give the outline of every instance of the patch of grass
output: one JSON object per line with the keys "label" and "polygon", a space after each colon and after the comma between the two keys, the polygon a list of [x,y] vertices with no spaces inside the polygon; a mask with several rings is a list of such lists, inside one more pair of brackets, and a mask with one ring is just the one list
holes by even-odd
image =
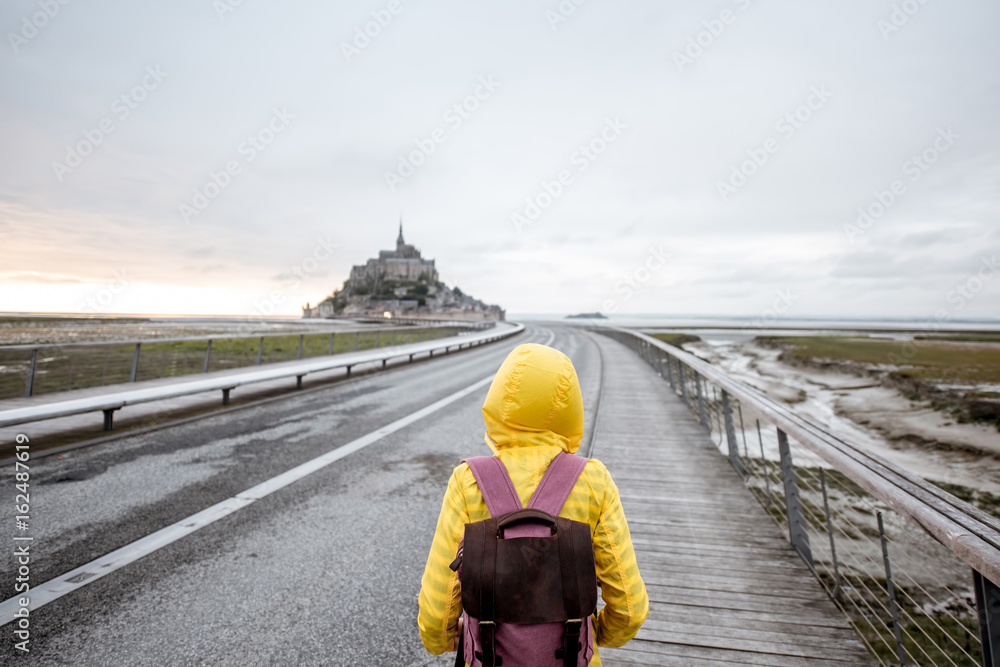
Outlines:
{"label": "patch of grass", "polygon": [[652,333],[654,334],[647,334],[654,338],[682,349],[684,344],[690,342],[697,342],[701,341],[701,338],[695,335],[679,333]]}
{"label": "patch of grass", "polygon": [[921,340],[935,340],[948,341],[971,342],[1000,342],[1000,334],[985,333],[981,334],[946,334],[916,335],[914,339]]}
{"label": "patch of grass", "polygon": [[804,360],[817,361],[850,362],[872,366],[896,366],[900,375],[922,380],[950,383],[984,384],[1000,382],[1000,337],[992,344],[971,346],[956,344],[954,340],[929,339],[916,341],[912,343],[864,337],[836,336],[800,336],[796,337],[764,337],[761,341],[788,348],[792,355]]}
{"label": "patch of grass", "polygon": [[[71,345],[43,348],[36,362],[33,395],[38,395],[129,382],[135,353],[135,345],[110,345],[75,347]],[[258,336],[213,340],[208,369],[212,371],[256,366],[259,353],[261,365],[298,359],[300,342],[302,360],[330,355],[331,334],[317,334],[270,336],[262,339]],[[142,344],[136,377],[138,381],[203,373],[207,347],[207,340],[164,342],[153,341]],[[23,397],[32,353],[25,350],[5,350],[0,345],[0,399]],[[394,341],[393,333],[374,329],[357,333],[348,331],[334,335],[332,354],[372,349],[391,346]],[[407,343],[407,332],[411,343],[457,335],[458,327],[415,328],[395,332],[395,344]]]}

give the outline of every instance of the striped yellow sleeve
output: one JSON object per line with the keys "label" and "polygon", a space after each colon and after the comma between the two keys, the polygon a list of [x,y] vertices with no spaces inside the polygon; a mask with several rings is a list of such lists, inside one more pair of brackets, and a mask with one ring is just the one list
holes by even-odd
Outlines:
{"label": "striped yellow sleeve", "polygon": [[596,615],[595,634],[599,646],[618,647],[623,645],[634,637],[648,615],[648,598],[645,586],[639,571],[628,527],[616,485],[607,470],[601,465],[606,478],[604,498],[594,540],[595,560],[604,606]]}
{"label": "striped yellow sleeve", "polygon": [[457,625],[461,610],[461,597],[458,576],[449,566],[456,556],[458,546],[464,534],[465,523],[469,521],[465,496],[459,474],[463,464],[453,471],[444,497],[435,533],[422,578],[419,600],[418,627],[423,645],[431,654],[438,655],[452,650],[457,639]]}

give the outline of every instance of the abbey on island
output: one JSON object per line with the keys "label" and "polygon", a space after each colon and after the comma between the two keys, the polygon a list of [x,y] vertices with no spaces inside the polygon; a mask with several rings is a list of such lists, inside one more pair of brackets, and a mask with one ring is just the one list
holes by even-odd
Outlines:
{"label": "abbey on island", "polygon": [[381,250],[377,257],[368,259],[366,263],[352,267],[349,277],[341,288],[314,306],[306,305],[303,309],[303,318],[386,318],[447,319],[476,321],[505,319],[505,311],[496,305],[488,305],[463,293],[458,287],[450,288],[441,281],[433,259],[424,259],[418,249],[404,241],[401,219],[395,250]]}

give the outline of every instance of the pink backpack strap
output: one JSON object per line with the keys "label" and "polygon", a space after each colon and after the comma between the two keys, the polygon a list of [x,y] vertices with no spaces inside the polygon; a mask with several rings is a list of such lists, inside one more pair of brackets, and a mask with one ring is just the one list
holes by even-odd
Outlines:
{"label": "pink backpack strap", "polygon": [[558,516],[589,459],[564,452],[558,454],[549,465],[543,477],[531,498],[527,507],[534,509],[539,509],[553,515]]}
{"label": "pink backpack strap", "polygon": [[507,470],[500,459],[494,455],[464,459],[472,472],[481,492],[490,514],[494,518],[515,511],[523,509],[522,504]]}

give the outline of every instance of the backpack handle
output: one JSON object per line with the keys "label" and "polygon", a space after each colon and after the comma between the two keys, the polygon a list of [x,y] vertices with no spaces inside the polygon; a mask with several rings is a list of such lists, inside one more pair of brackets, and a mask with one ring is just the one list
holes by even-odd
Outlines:
{"label": "backpack handle", "polygon": [[509,513],[500,518],[497,525],[498,535],[502,538],[504,528],[513,525],[527,521],[537,521],[551,526],[553,535],[557,533],[556,522],[556,518],[552,515],[544,511],[532,508],[528,508]]}

